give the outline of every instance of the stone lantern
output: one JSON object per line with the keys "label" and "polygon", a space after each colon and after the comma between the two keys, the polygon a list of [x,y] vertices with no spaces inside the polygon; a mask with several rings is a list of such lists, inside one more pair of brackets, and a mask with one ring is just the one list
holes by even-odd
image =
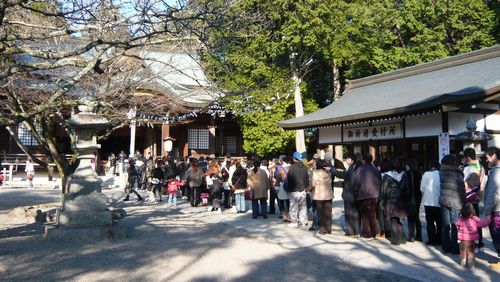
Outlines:
{"label": "stone lantern", "polygon": [[82,97],[79,101],[78,108],[79,112],[66,121],[76,137],[72,144],[72,148],[78,159],[78,166],[74,172],[68,179],[62,201],[62,207],[56,211],[56,223],[46,226],[45,235],[47,240],[74,240],[81,241],[96,240],[115,237],[121,231],[113,225],[113,212],[108,208],[107,197],[102,194],[102,180],[98,178],[92,163],[96,158],[96,153],[100,146],[97,142],[97,131],[104,129],[109,126],[109,121],[95,113],[97,102]]}
{"label": "stone lantern", "polygon": [[466,131],[460,133],[455,136],[454,139],[463,143],[463,149],[469,148],[474,148],[477,156],[482,153],[481,148],[481,142],[484,141],[490,140],[494,137],[484,132],[477,131],[476,121],[472,117],[468,117],[470,118],[466,121]]}

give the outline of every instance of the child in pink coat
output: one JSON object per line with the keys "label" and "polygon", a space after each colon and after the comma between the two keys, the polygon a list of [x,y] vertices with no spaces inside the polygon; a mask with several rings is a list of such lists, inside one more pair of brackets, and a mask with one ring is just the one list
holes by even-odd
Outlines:
{"label": "child in pink coat", "polygon": [[475,264],[475,256],[474,251],[476,243],[479,239],[479,235],[478,228],[482,228],[487,226],[490,222],[491,219],[489,215],[487,215],[484,221],[477,217],[473,206],[470,202],[463,205],[460,216],[457,220],[456,225],[458,232],[458,239],[460,242],[460,252],[461,266],[466,267],[473,268]]}
{"label": "child in pink coat", "polygon": [[172,206],[176,206],[177,202],[177,192],[179,191],[179,187],[184,185],[184,182],[176,179],[173,179],[169,180],[167,185],[168,197],[168,205]]}

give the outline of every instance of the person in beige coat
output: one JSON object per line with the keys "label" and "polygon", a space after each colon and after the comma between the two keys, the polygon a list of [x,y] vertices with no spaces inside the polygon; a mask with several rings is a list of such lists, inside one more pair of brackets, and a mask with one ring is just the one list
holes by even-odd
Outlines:
{"label": "person in beige coat", "polygon": [[319,225],[319,234],[331,234],[332,216],[332,201],[333,197],[332,184],[331,174],[328,170],[329,167],[327,162],[323,160],[319,160],[316,164],[316,168],[313,172],[311,180],[312,198],[316,203]]}
{"label": "person in beige coat", "polygon": [[[261,163],[260,160],[253,160],[253,167],[248,173],[247,183],[247,187],[252,190],[253,194],[252,201],[252,218],[256,219],[260,214],[264,219],[268,217],[267,216],[267,196],[270,185],[269,179],[267,174],[264,170],[260,168]],[[260,211],[259,208],[259,203],[260,205]]]}

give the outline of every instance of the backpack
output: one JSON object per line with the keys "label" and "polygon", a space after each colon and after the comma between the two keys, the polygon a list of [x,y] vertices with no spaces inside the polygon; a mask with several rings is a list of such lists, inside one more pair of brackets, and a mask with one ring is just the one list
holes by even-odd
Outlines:
{"label": "backpack", "polygon": [[280,181],[278,181],[279,173],[279,171],[282,167],[282,165],[279,165],[279,167],[278,165],[274,171],[273,176],[276,181],[275,184],[276,182],[275,186],[279,186],[280,185]]}
{"label": "backpack", "polygon": [[289,186],[287,174],[288,173],[285,167],[282,167],[282,168],[285,173],[285,178],[283,182],[283,188],[286,192],[290,192],[289,190]]}

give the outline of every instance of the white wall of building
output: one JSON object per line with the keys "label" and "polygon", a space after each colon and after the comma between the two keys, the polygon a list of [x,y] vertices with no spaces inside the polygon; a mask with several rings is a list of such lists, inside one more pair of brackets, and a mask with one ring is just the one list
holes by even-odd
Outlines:
{"label": "white wall of building", "polygon": [[319,143],[322,144],[326,144],[339,143],[342,141],[341,137],[342,133],[340,125],[335,127],[331,127],[321,128],[319,130]]}
{"label": "white wall of building", "polygon": [[500,112],[496,112],[496,113],[489,115],[486,118],[486,129],[489,130],[500,130]]}
{"label": "white wall of building", "polygon": [[409,117],[405,119],[405,130],[407,138],[415,137],[430,136],[435,136],[439,135],[442,131],[442,117],[440,112],[432,114],[416,116]]}

